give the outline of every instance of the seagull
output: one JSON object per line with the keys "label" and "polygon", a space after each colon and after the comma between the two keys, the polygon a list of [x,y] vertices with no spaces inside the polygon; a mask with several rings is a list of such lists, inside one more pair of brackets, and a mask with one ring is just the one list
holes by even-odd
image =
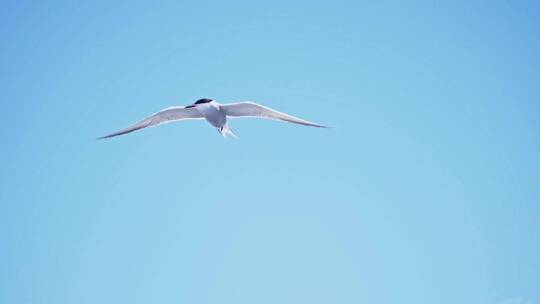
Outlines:
{"label": "seagull", "polygon": [[292,116],[272,109],[254,102],[248,101],[226,104],[221,104],[212,99],[203,98],[188,106],[179,106],[166,108],[126,128],[111,134],[97,138],[100,139],[109,138],[133,132],[142,129],[170,122],[183,120],[204,119],[217,129],[220,134],[227,139],[227,134],[237,139],[237,137],[228,124],[227,118],[237,118],[250,117],[283,121],[312,127],[327,128],[329,127]]}

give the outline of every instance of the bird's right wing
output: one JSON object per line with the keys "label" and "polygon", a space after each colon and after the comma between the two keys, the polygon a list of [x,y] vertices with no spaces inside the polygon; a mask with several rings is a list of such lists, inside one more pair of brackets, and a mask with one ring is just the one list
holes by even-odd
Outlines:
{"label": "bird's right wing", "polygon": [[117,132],[99,138],[97,139],[101,139],[113,137],[125,134],[145,128],[154,126],[165,123],[179,120],[198,119],[205,118],[193,107],[189,108],[179,107],[171,107],[160,111],[130,126]]}
{"label": "bird's right wing", "polygon": [[305,120],[280,112],[259,104],[248,101],[236,103],[220,105],[225,112],[228,117],[253,117],[266,119],[279,120],[287,122],[316,127],[327,128],[326,126],[315,123]]}

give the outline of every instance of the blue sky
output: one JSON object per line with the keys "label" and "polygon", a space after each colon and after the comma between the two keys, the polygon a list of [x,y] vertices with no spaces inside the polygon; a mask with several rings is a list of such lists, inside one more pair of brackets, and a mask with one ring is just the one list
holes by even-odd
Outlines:
{"label": "blue sky", "polygon": [[[235,1],[119,2],[93,1],[89,3],[6,1],[0,11],[0,80],[2,117],[0,163],[0,303],[469,303],[540,304],[540,241],[540,191],[539,90],[540,77],[539,4],[534,1],[404,1],[365,2],[355,1]],[[230,123],[241,140],[225,140],[205,122],[193,121],[167,125],[104,141],[94,140],[167,106],[188,104],[204,96],[223,102],[250,100],[333,127],[325,130],[257,120],[235,120]]]}

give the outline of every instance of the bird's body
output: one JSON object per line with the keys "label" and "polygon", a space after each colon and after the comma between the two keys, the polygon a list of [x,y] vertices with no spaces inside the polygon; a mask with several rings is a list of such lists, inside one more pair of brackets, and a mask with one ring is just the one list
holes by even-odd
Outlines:
{"label": "bird's body", "polygon": [[227,121],[227,117],[226,113],[222,107],[215,101],[210,101],[212,102],[204,103],[200,104],[195,107],[208,122],[212,125],[217,128],[217,129],[224,137],[229,134],[236,138],[236,136],[232,130],[228,126]]}
{"label": "bird's body", "polygon": [[108,138],[129,133],[141,129],[173,121],[193,119],[204,119],[217,129],[224,137],[229,134],[236,138],[236,136],[228,125],[227,118],[252,117],[284,121],[309,126],[326,128],[325,126],[297,118],[249,101],[230,104],[220,104],[214,100],[208,99],[201,99],[193,104],[185,107],[174,107],[168,108],[154,114],[127,128],[100,138]]}
{"label": "bird's body", "polygon": [[223,127],[227,122],[227,117],[225,111],[214,101],[202,104],[195,107],[204,117],[210,124],[217,128]]}

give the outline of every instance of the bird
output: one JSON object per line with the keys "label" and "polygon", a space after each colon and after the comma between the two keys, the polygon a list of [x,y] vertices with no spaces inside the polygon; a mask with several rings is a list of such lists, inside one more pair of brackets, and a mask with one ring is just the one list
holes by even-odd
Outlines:
{"label": "bird", "polygon": [[276,120],[308,126],[322,128],[328,128],[327,126],[301,119],[278,111],[251,101],[244,101],[235,103],[221,104],[215,100],[207,98],[202,98],[192,104],[185,106],[175,106],[164,109],[139,121],[128,127],[108,135],[97,138],[102,139],[110,138],[130,133],[139,130],[171,122],[185,120],[204,119],[219,131],[218,132],[225,138],[229,135],[237,139],[238,137],[230,127],[228,123],[228,118],[240,118],[249,117],[265,119]]}

